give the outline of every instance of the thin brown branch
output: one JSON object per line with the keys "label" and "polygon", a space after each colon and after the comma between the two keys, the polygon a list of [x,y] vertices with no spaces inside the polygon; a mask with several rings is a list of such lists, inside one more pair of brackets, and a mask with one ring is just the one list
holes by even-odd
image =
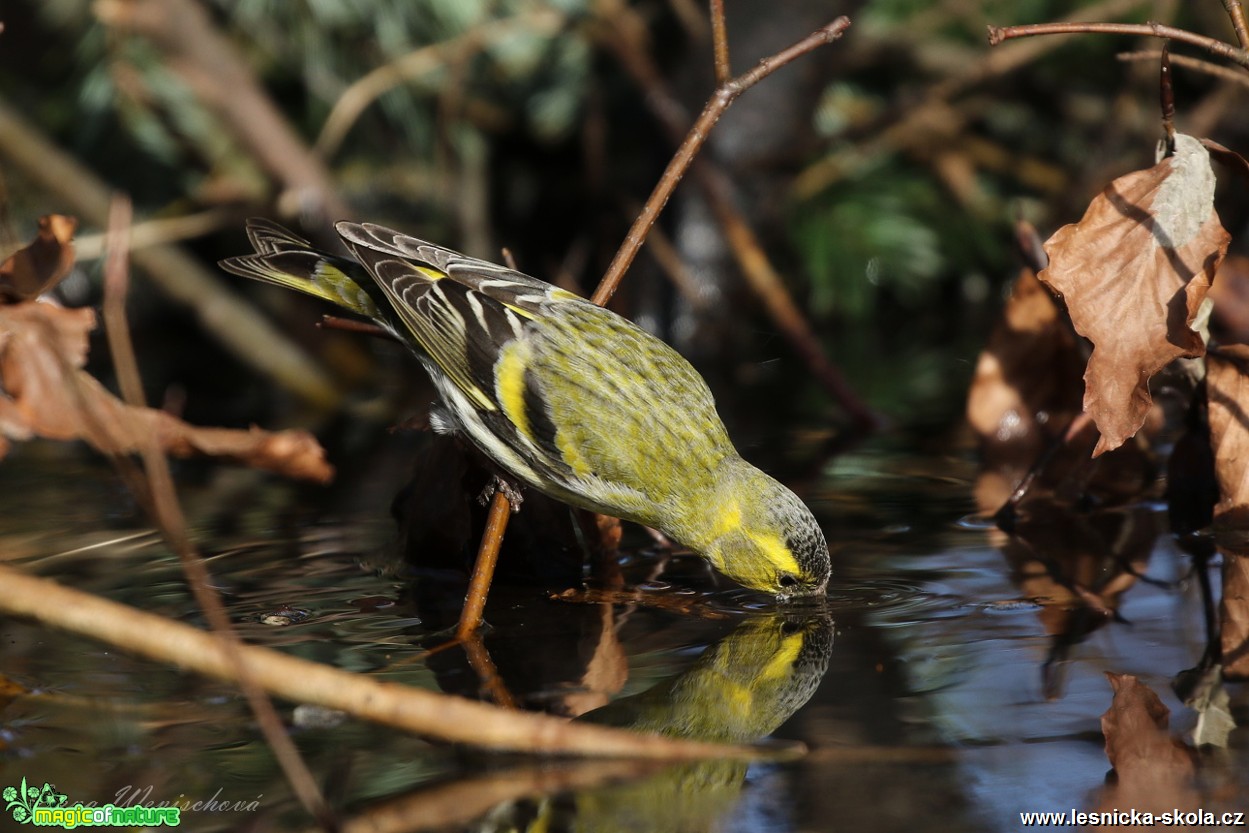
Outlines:
{"label": "thin brown branch", "polygon": [[[275,697],[337,709],[369,721],[434,738],[486,748],[544,754],[650,759],[695,760],[717,757],[748,760],[771,756],[774,750],[672,739],[587,724],[571,723],[546,715],[510,711],[458,697],[381,681],[253,645],[239,645],[239,655],[249,674]],[[31,619],[118,647],[128,652],[222,680],[237,681],[221,639],[194,627],[0,566],[0,612]],[[781,749],[774,752],[790,756],[802,750]]]}
{"label": "thin brown branch", "polygon": [[786,49],[762,61],[750,71],[721,85],[706,104],[702,113],[688,133],[630,230],[591,299],[595,304],[604,305],[611,299],[645,239],[648,232],[706,140],[710,130],[725,111],[740,94],[783,66],[823,45],[838,39],[850,25],[849,18],[842,16]]}
{"label": "thin brown branch", "polygon": [[1249,24],[1247,24],[1245,12],[1240,0],[1223,0],[1223,4],[1230,18],[1240,46],[1244,49],[1249,49]]}
{"label": "thin brown branch", "polygon": [[[1174,66],[1182,67],[1247,87],[1249,87],[1249,76],[1237,70],[1203,60],[1181,55],[1170,54],[1170,63]],[[1161,51],[1137,51],[1117,54],[1117,59],[1121,61],[1158,61],[1161,55]]]}
{"label": "thin brown branch", "polygon": [[732,74],[727,35],[727,27],[724,9],[724,0],[710,0],[710,10],[714,49],[714,60],[715,76],[717,85],[723,85],[732,79]]}
{"label": "thin brown branch", "polygon": [[[203,561],[191,543],[166,457],[153,434],[141,449],[154,519],[171,548],[178,554],[193,596],[219,640],[224,657],[233,670],[260,729],[292,788],[306,810],[327,832],[336,829],[337,824],[311,773],[287,733],[272,703],[244,665],[239,652],[241,644]],[[123,397],[134,408],[146,407],[142,384],[125,311],[125,301],[128,290],[128,235],[132,217],[129,198],[116,197],[110,211],[103,308],[108,340]]]}
{"label": "thin brown branch", "polygon": [[1249,50],[1234,47],[1222,41],[1185,30],[1153,22],[1143,24],[1055,22],[1051,23],[1003,27],[988,26],[989,44],[996,46],[1009,39],[1042,35],[1069,34],[1115,34],[1167,38],[1199,47],[1249,69]]}
{"label": "thin brown branch", "polygon": [[92,7],[98,19],[111,29],[143,36],[166,55],[168,67],[188,85],[202,103],[214,111],[254,158],[280,183],[283,191],[281,203],[286,213],[315,218],[316,226],[351,217],[350,209],[337,193],[329,173],[275,105],[235,46],[221,33],[202,4],[191,0],[98,0]]}

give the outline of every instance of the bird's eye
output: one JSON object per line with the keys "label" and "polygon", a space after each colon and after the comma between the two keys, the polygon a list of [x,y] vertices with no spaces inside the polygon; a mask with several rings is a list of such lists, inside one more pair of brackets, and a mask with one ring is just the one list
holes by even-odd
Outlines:
{"label": "bird's eye", "polygon": [[798,580],[796,576],[789,574],[781,574],[778,579],[779,586],[783,588],[791,588],[797,586]]}

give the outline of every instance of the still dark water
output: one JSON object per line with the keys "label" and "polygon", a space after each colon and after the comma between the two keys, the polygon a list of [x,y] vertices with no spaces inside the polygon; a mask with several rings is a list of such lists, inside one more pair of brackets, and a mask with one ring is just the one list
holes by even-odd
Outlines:
{"label": "still dark water", "polygon": [[[915,451],[904,439],[881,438],[830,463],[810,501],[833,546],[835,570],[827,608],[794,612],[744,592],[711,588],[699,561],[675,557],[661,575],[656,554],[637,550],[623,558],[626,576],[657,597],[690,596],[704,616],[637,604],[573,604],[528,587],[500,588],[492,598],[487,648],[511,697],[524,706],[585,719],[724,740],[799,739],[811,752],[795,762],[746,765],[721,760],[637,775],[621,763],[582,765],[476,753],[279,703],[301,750],[332,802],[372,830],[434,829],[635,831],[1003,831],[1020,829],[1020,812],[1091,808],[1109,770],[1099,720],[1112,698],[1105,671],[1136,674],[1172,708],[1171,731],[1183,736],[1198,720],[1170,691],[1174,675],[1197,664],[1205,647],[1202,591],[1190,559],[1172,543],[1159,506],[1133,505],[1102,519],[1094,544],[1075,535],[1058,545],[1012,541],[979,520],[976,469],[970,454],[934,455]],[[0,786],[52,783],[75,803],[214,803],[213,810],[183,813],[184,830],[300,830],[308,826],[240,700],[229,687],[130,657],[112,648],[20,621],[0,618],[0,674],[34,693],[0,699]],[[335,514],[308,507],[309,494],[278,485],[258,494],[251,474],[212,476],[183,492],[196,539],[246,640],[391,681],[479,697],[480,678],[456,650],[421,659],[442,621],[389,552],[394,533],[381,499]],[[136,516],[111,471],[51,445],[24,449],[0,469],[0,559],[11,566],[180,620],[201,624],[171,551]],[[1238,729],[1207,771],[1212,802],[1246,805],[1246,733]],[[1089,613],[1061,578],[1064,570],[1113,601],[1116,616]],[[1245,713],[1244,687],[1231,686],[1233,713]],[[20,829],[4,814],[0,829]]]}

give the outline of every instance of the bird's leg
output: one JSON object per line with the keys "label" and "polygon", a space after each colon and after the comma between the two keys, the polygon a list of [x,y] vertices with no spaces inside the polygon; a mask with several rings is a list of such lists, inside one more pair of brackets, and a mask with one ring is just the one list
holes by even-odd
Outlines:
{"label": "bird's leg", "polygon": [[482,540],[474,566],[461,615],[456,632],[456,638],[462,641],[471,636],[482,624],[485,604],[495,569],[504,531],[512,510],[509,500],[503,490],[496,490],[492,499]]}

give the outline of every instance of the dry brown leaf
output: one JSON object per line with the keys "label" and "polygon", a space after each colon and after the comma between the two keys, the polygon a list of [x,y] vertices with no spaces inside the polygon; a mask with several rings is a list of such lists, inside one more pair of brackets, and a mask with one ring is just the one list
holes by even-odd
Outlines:
{"label": "dry brown leaf", "polygon": [[35,298],[52,288],[69,274],[74,262],[74,248],[72,240],[77,224],[76,218],[63,215],[46,215],[39,220],[37,236],[31,243],[15,252],[0,265],[0,303],[13,303]]}
{"label": "dry brown leaf", "polygon": [[1227,167],[1242,178],[1249,180],[1249,161],[1239,154],[1223,145],[1207,138],[1199,139],[1202,146],[1208,150],[1213,158]]}
{"label": "dry brown leaf", "polygon": [[1204,341],[1191,327],[1230,240],[1213,209],[1214,177],[1208,152],[1195,138],[1176,135],[1176,153],[1151,168],[1118,178],[1093,200],[1080,223],[1062,227],[1045,245],[1051,264],[1038,277],[1064,298],[1076,330],[1095,344],[1085,375],[1084,407],[1103,434],[1093,455],[1118,447],[1142,426],[1152,402],[1148,385],[1150,377],[1176,358],[1204,355]]}
{"label": "dry brown leaf", "polygon": [[251,466],[302,479],[326,483],[334,474],[315,438],[303,431],[267,432],[254,428],[249,431],[192,426],[160,410],[127,406],[82,369],[88,348],[87,335],[96,325],[91,309],[65,309],[49,304],[29,302],[0,307],[0,458],[8,446],[7,440],[27,440],[34,436],[60,440],[83,439],[106,454],[126,454],[138,451],[149,437],[155,436],[163,449],[176,456],[210,455],[229,458]]}
{"label": "dry brown leaf", "polygon": [[1098,803],[1101,808],[1152,810],[1190,809],[1197,799],[1190,783],[1195,771],[1194,759],[1186,746],[1171,737],[1168,730],[1169,710],[1152,690],[1132,675],[1106,672],[1114,693],[1112,705],[1103,715],[1101,721],[1106,743],[1106,754],[1117,775],[1117,783],[1102,794]]}
{"label": "dry brown leaf", "polygon": [[1024,268],[1017,279],[1010,296],[978,362],[968,397],[966,417],[979,439],[987,463],[996,464],[1005,457],[1027,469],[1050,441],[1060,436],[1081,408],[1080,374],[1084,361],[1079,344],[1061,317],[1061,313],[1050,294],[1031,269]]}

